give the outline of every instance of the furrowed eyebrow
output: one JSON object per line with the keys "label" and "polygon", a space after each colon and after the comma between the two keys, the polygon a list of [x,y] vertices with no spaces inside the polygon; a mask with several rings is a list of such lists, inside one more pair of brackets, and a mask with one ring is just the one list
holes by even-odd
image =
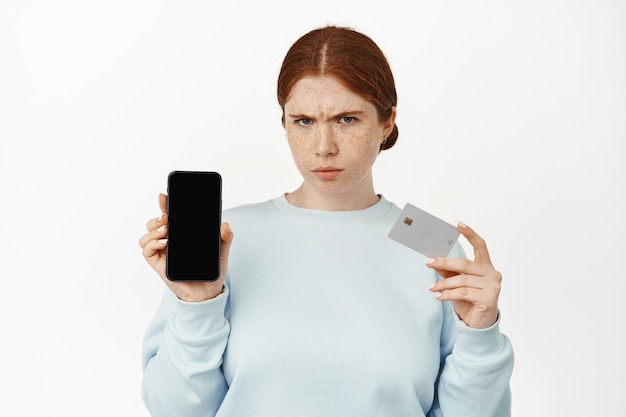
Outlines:
{"label": "furrowed eyebrow", "polygon": [[343,112],[338,114],[331,117],[331,121],[333,119],[338,119],[344,117],[352,117],[359,116],[365,113],[364,111],[352,111],[348,112]]}
{"label": "furrowed eyebrow", "polygon": [[310,119],[312,118],[303,114],[288,114],[287,116],[292,119]]}
{"label": "furrowed eyebrow", "polygon": [[[359,116],[365,113],[364,111],[356,110],[354,111],[350,111],[342,112],[331,116],[326,120],[331,120],[338,119],[344,117],[352,117]],[[298,120],[299,119],[315,119],[315,117],[310,116],[303,114],[288,114],[288,117],[294,119]]]}

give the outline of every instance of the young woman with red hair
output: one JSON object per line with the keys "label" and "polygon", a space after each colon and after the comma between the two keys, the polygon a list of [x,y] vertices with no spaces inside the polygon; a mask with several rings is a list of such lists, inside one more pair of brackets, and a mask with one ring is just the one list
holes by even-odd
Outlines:
{"label": "young woman with red hair", "polygon": [[506,416],[510,414],[509,381],[513,366],[513,353],[508,338],[500,333],[498,304],[501,276],[492,265],[485,242],[469,227],[459,222],[459,230],[474,248],[474,260],[466,259],[458,243],[448,257],[429,259],[398,244],[387,236],[401,209],[374,191],[372,168],[380,152],[392,148],[399,136],[395,122],[397,98],[393,76],[385,56],[369,37],[352,29],[332,26],[311,31],[295,42],[284,59],[278,80],[277,97],[283,112],[282,121],[296,166],[303,177],[300,187],[270,200],[224,211],[222,230],[222,276],[215,282],[171,282],[164,276],[167,223],[164,194],[160,199],[162,215],[148,222],[148,231],[140,240],[144,256],[167,286],[164,298],[145,336],[143,358],[144,375],[143,398],[152,416],[219,416],[226,417],[267,416],[431,416]]}

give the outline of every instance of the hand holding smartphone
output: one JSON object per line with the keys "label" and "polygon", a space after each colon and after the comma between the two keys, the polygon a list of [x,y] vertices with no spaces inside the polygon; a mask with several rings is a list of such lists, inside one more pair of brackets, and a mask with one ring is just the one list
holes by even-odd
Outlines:
{"label": "hand holding smartphone", "polygon": [[220,258],[221,238],[220,234],[221,218],[222,179],[219,173],[215,172],[193,171],[172,171],[168,177],[167,205],[168,225],[166,255],[166,277],[172,281],[216,281],[220,275]]}

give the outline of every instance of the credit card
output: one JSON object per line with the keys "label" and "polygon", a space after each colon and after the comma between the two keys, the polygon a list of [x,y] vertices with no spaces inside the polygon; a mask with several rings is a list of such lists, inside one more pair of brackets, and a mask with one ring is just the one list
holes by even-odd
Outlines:
{"label": "credit card", "polygon": [[408,203],[407,203],[397,219],[388,236],[392,239],[422,254],[427,257],[446,257],[456,242],[460,234],[459,230],[454,226],[435,216]]}

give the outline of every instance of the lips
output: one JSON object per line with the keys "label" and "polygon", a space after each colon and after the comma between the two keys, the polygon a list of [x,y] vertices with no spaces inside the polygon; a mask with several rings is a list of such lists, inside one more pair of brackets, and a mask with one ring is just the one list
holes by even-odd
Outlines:
{"label": "lips", "polygon": [[339,168],[333,167],[320,167],[313,170],[312,171],[317,177],[323,180],[330,180],[334,179],[339,175],[340,175],[343,170]]}

